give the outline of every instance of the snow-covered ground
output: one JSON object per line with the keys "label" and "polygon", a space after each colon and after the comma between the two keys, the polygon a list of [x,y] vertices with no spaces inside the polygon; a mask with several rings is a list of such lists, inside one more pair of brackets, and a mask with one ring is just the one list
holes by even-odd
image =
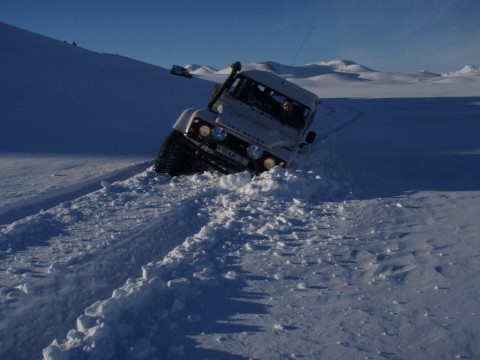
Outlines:
{"label": "snow-covered ground", "polygon": [[193,66],[194,79],[172,76],[167,70],[116,55],[96,53],[0,24],[0,358],[5,359],[379,359],[478,359],[480,355],[480,254],[478,210],[480,201],[480,74],[472,65],[450,74],[386,74],[343,60],[289,68],[273,62],[245,65],[283,74],[325,99],[313,128],[319,135],[311,153],[300,158],[291,169],[275,169],[252,179],[244,173],[225,176],[213,173],[174,177],[155,173],[150,168],[157,151],[182,109],[208,103],[214,81],[220,81],[227,71]]}

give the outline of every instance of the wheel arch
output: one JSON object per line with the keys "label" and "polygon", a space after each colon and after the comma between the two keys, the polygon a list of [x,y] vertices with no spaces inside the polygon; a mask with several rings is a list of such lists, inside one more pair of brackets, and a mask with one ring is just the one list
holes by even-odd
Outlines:
{"label": "wheel arch", "polygon": [[205,120],[209,121],[213,123],[215,119],[216,114],[206,109],[200,109],[191,108],[184,110],[174,124],[172,128],[183,133],[186,133],[192,122],[195,117],[199,117]]}

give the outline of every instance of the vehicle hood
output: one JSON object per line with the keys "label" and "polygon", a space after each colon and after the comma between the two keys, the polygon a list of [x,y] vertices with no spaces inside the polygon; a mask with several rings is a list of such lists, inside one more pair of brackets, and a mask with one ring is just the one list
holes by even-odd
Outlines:
{"label": "vehicle hood", "polygon": [[299,131],[282,124],[277,120],[261,112],[246,105],[242,104],[238,106],[223,105],[216,107],[219,114],[215,122],[228,128],[248,139],[269,149],[277,147],[294,147],[299,134]]}

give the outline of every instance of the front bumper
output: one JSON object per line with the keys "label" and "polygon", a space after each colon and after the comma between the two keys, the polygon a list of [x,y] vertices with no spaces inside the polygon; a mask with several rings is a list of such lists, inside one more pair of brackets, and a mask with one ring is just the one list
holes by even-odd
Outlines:
{"label": "front bumper", "polygon": [[189,157],[199,161],[209,167],[226,174],[248,171],[254,175],[258,175],[262,170],[257,161],[244,158],[237,154],[234,159],[232,155],[228,156],[223,153],[229,153],[224,150],[223,144],[219,144],[209,139],[199,142],[185,136],[182,141],[184,145],[183,150]]}

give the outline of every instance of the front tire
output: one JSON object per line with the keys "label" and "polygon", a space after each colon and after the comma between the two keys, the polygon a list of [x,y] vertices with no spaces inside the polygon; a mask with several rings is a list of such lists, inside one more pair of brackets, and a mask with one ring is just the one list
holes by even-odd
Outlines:
{"label": "front tire", "polygon": [[177,131],[173,131],[167,138],[161,148],[157,157],[154,167],[154,169],[156,172],[169,174],[175,176],[184,173],[186,169],[186,164],[188,157],[183,150],[183,145],[181,137],[184,135]]}

